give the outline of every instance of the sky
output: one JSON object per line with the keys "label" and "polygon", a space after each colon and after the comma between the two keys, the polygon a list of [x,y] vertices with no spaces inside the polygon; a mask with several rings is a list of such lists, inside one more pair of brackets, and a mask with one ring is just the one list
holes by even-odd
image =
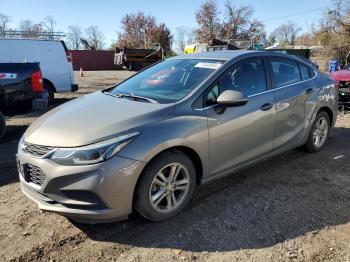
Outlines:
{"label": "sky", "polygon": [[[56,26],[59,31],[66,31],[69,25],[78,25],[83,28],[87,28],[91,25],[97,25],[105,37],[105,46],[109,47],[113,41],[117,38],[117,32],[120,32],[120,20],[125,14],[133,12],[143,11],[147,14],[151,14],[155,16],[158,22],[164,22],[174,33],[177,26],[196,27],[195,13],[199,8],[203,0],[130,0],[123,1],[115,0],[32,0],[0,0],[0,13],[8,15],[12,18],[12,22],[10,26],[16,28],[22,20],[30,18],[33,22],[38,23],[44,20],[47,15],[51,15],[56,22]],[[308,31],[312,23],[317,24],[322,14],[322,10],[332,5],[330,0],[232,0],[233,3],[239,5],[247,4],[253,6],[254,10],[254,17],[262,21],[268,34],[281,24],[290,20],[297,23],[304,31]],[[220,10],[223,10],[226,0],[217,0]]]}

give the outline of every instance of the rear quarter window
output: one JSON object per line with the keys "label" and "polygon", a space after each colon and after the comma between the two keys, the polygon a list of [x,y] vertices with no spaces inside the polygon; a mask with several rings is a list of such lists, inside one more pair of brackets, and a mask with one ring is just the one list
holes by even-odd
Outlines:
{"label": "rear quarter window", "polygon": [[311,78],[311,75],[310,68],[300,63],[299,62],[299,67],[302,80],[307,80]]}

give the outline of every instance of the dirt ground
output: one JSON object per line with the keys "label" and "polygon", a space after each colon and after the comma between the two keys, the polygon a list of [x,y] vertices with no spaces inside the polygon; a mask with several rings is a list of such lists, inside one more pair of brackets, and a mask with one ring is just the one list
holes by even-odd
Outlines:
{"label": "dirt ground", "polygon": [[[27,127],[38,114],[31,114],[8,120],[9,129],[0,143],[0,261],[196,261],[350,261],[350,160],[350,114],[340,114],[324,151],[314,154],[293,150],[256,165],[238,173],[199,187],[193,201],[183,213],[169,221],[158,223],[149,223],[134,213],[127,221],[115,223],[95,225],[86,225],[74,223],[58,215],[39,211],[36,205],[26,198],[21,192],[16,169],[15,156],[19,139]],[[57,95],[57,104],[119,81],[132,74],[124,71],[112,72],[85,72],[86,76],[82,79],[76,74],[76,79],[81,88],[78,93]]]}

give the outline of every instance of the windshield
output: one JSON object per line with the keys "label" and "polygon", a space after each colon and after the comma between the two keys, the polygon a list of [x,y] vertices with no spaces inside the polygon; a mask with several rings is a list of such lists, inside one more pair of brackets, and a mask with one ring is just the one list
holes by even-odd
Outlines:
{"label": "windshield", "polygon": [[168,59],[143,71],[109,90],[108,92],[114,95],[122,97],[128,97],[123,95],[135,96],[142,97],[154,100],[160,103],[169,103],[178,101],[188,94],[197,86],[210,74],[215,70],[220,67],[223,62],[224,61],[199,59]]}

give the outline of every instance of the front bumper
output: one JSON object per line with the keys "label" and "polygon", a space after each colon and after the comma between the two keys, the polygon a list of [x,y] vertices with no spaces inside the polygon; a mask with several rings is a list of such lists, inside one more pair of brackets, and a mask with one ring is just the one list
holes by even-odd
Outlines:
{"label": "front bumper", "polygon": [[349,85],[346,87],[339,88],[339,105],[344,106],[348,106],[346,107],[350,106],[350,85]]}
{"label": "front bumper", "polygon": [[17,157],[21,167],[28,165],[37,167],[44,174],[44,178],[38,182],[27,179],[24,171],[19,168],[21,186],[23,193],[37,204],[39,208],[43,210],[57,213],[81,222],[90,223],[98,223],[114,221],[124,219],[132,212],[132,203],[135,186],[138,178],[144,166],[145,163],[125,158],[116,156],[105,162],[96,165],[80,166],[65,166],[59,165],[49,159],[38,158],[19,152]]}

